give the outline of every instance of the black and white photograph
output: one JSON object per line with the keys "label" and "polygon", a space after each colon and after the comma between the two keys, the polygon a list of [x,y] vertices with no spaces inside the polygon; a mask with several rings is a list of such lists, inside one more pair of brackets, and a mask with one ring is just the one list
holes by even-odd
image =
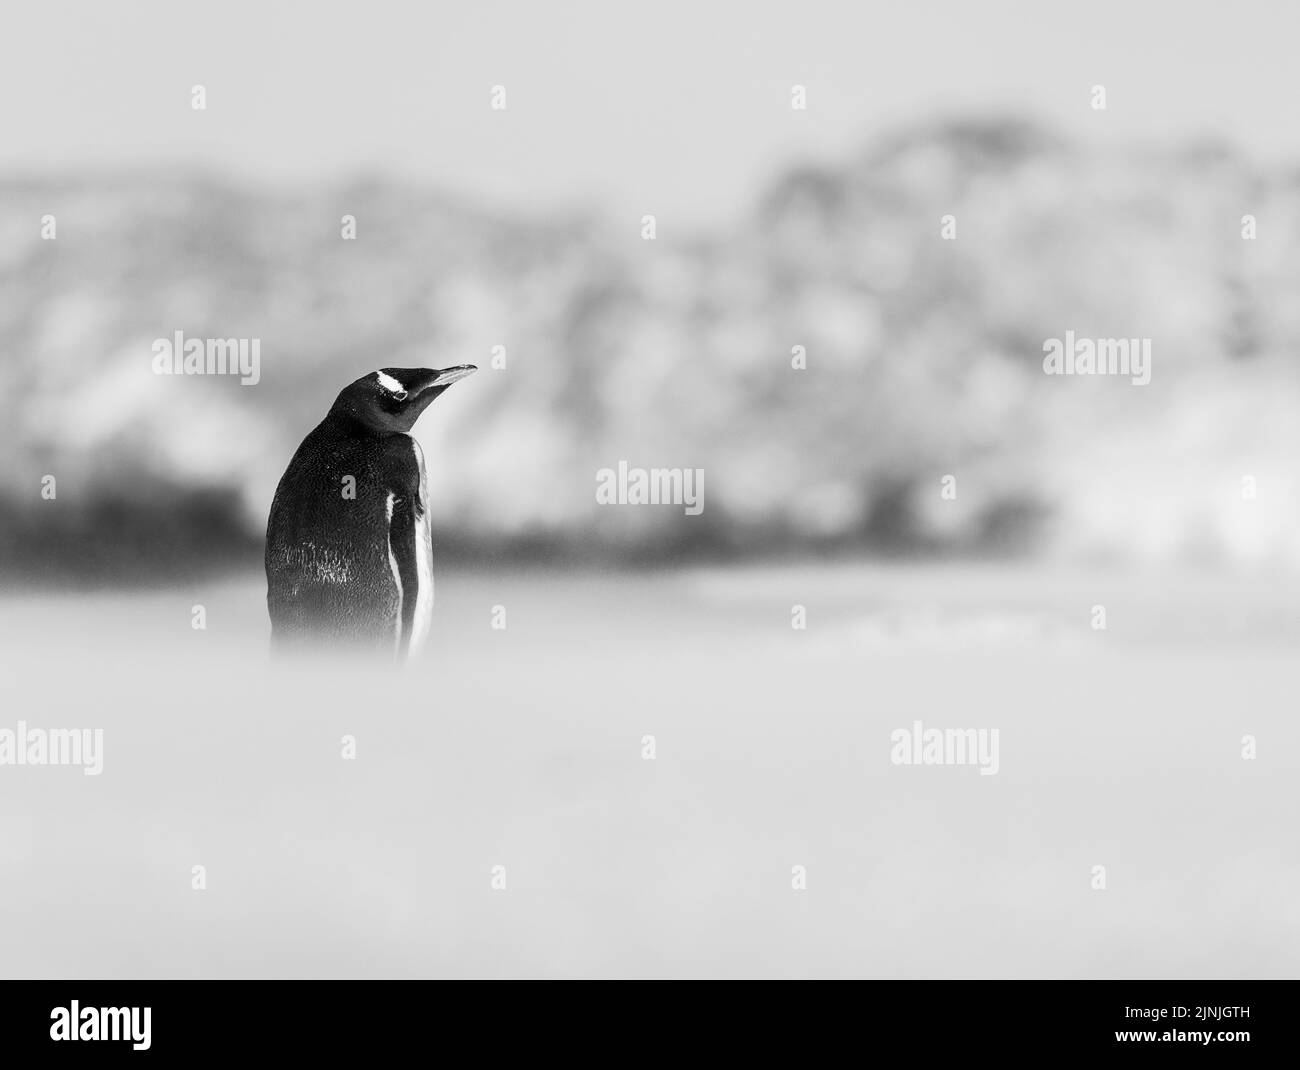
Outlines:
{"label": "black and white photograph", "polygon": [[[324,996],[366,1020],[373,987],[432,1007],[469,982],[862,981],[863,1022],[942,1032],[949,1005],[1002,1053],[1039,1052],[1008,1008],[1051,1002],[1057,1050],[1208,1049],[1235,1063],[1286,1037],[1264,1002],[1300,974],[1300,732],[1296,698],[1300,563],[1300,10],[1279,2],[928,0],[893,5],[832,0],[430,0],[51,0],[0,9],[0,971],[0,1025],[33,1051],[202,1052],[219,1029],[195,1025],[212,990],[252,1003]],[[468,985],[455,999],[534,1002],[542,990]],[[597,1017],[646,1014],[652,989]]]}

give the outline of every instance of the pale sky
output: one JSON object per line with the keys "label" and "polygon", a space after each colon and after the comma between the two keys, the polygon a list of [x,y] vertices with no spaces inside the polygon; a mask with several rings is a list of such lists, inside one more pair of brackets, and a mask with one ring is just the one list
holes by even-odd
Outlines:
{"label": "pale sky", "polygon": [[[1300,89],[1297,7],[1274,0],[1226,3],[909,0],[877,4],[791,0],[637,0],[461,0],[425,3],[317,0],[43,0],[0,7],[0,175],[186,165],[294,187],[374,170],[537,211],[556,204],[593,204],[611,212],[721,221],[742,210],[783,161],[848,157],[874,133],[922,115],[1027,113],[1076,138],[1151,144],[1203,134],[1224,134],[1262,161],[1300,160],[1300,126],[1291,114]],[[197,82],[208,90],[207,111],[191,110],[190,89]],[[1107,112],[1089,108],[1094,83],[1107,87]],[[789,108],[795,83],[807,86],[808,111]],[[507,89],[506,112],[489,108],[493,85]]]}

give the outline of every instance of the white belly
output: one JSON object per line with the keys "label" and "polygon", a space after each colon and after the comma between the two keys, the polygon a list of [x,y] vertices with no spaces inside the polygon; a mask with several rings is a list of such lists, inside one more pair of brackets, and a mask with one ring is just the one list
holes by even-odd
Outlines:
{"label": "white belly", "polygon": [[413,449],[419,465],[419,508],[416,520],[416,550],[418,585],[412,632],[409,649],[409,656],[417,655],[427,640],[431,624],[434,598],[434,584],[432,566],[432,544],[427,489],[427,477],[423,453],[418,443],[412,438]]}

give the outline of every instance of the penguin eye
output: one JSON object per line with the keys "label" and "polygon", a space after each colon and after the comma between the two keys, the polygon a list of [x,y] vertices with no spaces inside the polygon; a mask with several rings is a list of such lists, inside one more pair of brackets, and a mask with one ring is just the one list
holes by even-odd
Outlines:
{"label": "penguin eye", "polygon": [[382,391],[399,402],[407,400],[408,393],[400,380],[381,370],[375,373],[375,380]]}

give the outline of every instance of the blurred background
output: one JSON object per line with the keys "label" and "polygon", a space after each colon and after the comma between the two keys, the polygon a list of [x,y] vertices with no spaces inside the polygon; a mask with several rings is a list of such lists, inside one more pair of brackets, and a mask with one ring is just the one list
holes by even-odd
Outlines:
{"label": "blurred background", "polygon": [[[0,769],[0,910],[82,921],[11,945],[0,970],[16,975],[1294,975],[1296,963],[1295,743],[1288,673],[1296,640],[1300,139],[1281,102],[1295,97],[1294,13],[1271,5],[1093,3],[1077,10],[949,0],[905,6],[746,4],[57,3],[4,12],[0,31],[0,615],[8,721],[106,726],[106,773]],[[270,499],[290,456],[345,384],[376,367],[480,366],[416,427],[429,461],[439,593],[434,649],[416,677],[368,687],[338,668],[307,677],[267,667],[262,542]],[[913,720],[1004,731],[1000,776],[890,767],[888,732]],[[1152,382],[1043,375],[1043,342],[1067,333],[1152,340]],[[704,469],[704,509],[596,506],[595,472],[618,465]],[[174,335],[261,339],[261,380],[152,374],[152,342]],[[222,878],[200,896],[187,883],[199,856],[219,859]],[[1105,896],[1088,889],[1090,866],[1112,861],[1122,876]],[[510,862],[518,892],[493,898],[487,869]],[[338,735],[367,732],[356,767],[338,760]],[[806,899],[790,890],[790,865],[816,859]],[[1238,753],[1246,733],[1269,741],[1253,764]]]}
{"label": "blurred background", "polygon": [[[1157,6],[1115,18],[1033,13],[1032,6],[929,4],[880,22],[824,4],[790,16],[778,4],[668,8],[646,22],[590,4],[547,11],[485,5],[478,13],[328,5],[57,5],[7,17],[0,262],[6,472],[0,562],[13,574],[84,580],[257,561],[270,496],[291,452],[345,384],[377,366],[479,364],[485,371],[418,428],[432,462],[441,537],[459,551],[636,562],[688,554],[993,553],[1199,560],[1295,567],[1295,366],[1300,327],[1300,145],[1266,101],[1285,71],[1279,35],[1259,34],[1248,54],[1223,55],[1223,14],[1187,8],[1174,49]],[[1143,388],[1043,376],[1042,341],[1065,333],[1153,339],[1153,384]],[[708,505],[699,518],[670,509],[593,509],[594,472],[617,463],[706,469]],[[150,345],[180,329],[191,337],[259,337],[263,381],[153,376]],[[46,473],[60,478],[57,508],[32,491]],[[957,500],[938,497],[942,475],[957,475]],[[191,109],[191,85],[206,87],[208,109]],[[1242,475],[1256,478],[1258,499],[1242,502]],[[956,241],[939,238],[943,216],[956,217]],[[791,109],[792,86],[806,87],[808,109]],[[355,216],[357,240],[341,240],[342,216]],[[643,214],[656,216],[656,240],[641,239]],[[1242,216],[1257,218],[1257,239],[1242,240]],[[44,215],[57,217],[57,240],[42,240]],[[791,370],[792,347],[805,347],[807,370]],[[1091,108],[1096,84],[1107,90],[1106,111]]]}

